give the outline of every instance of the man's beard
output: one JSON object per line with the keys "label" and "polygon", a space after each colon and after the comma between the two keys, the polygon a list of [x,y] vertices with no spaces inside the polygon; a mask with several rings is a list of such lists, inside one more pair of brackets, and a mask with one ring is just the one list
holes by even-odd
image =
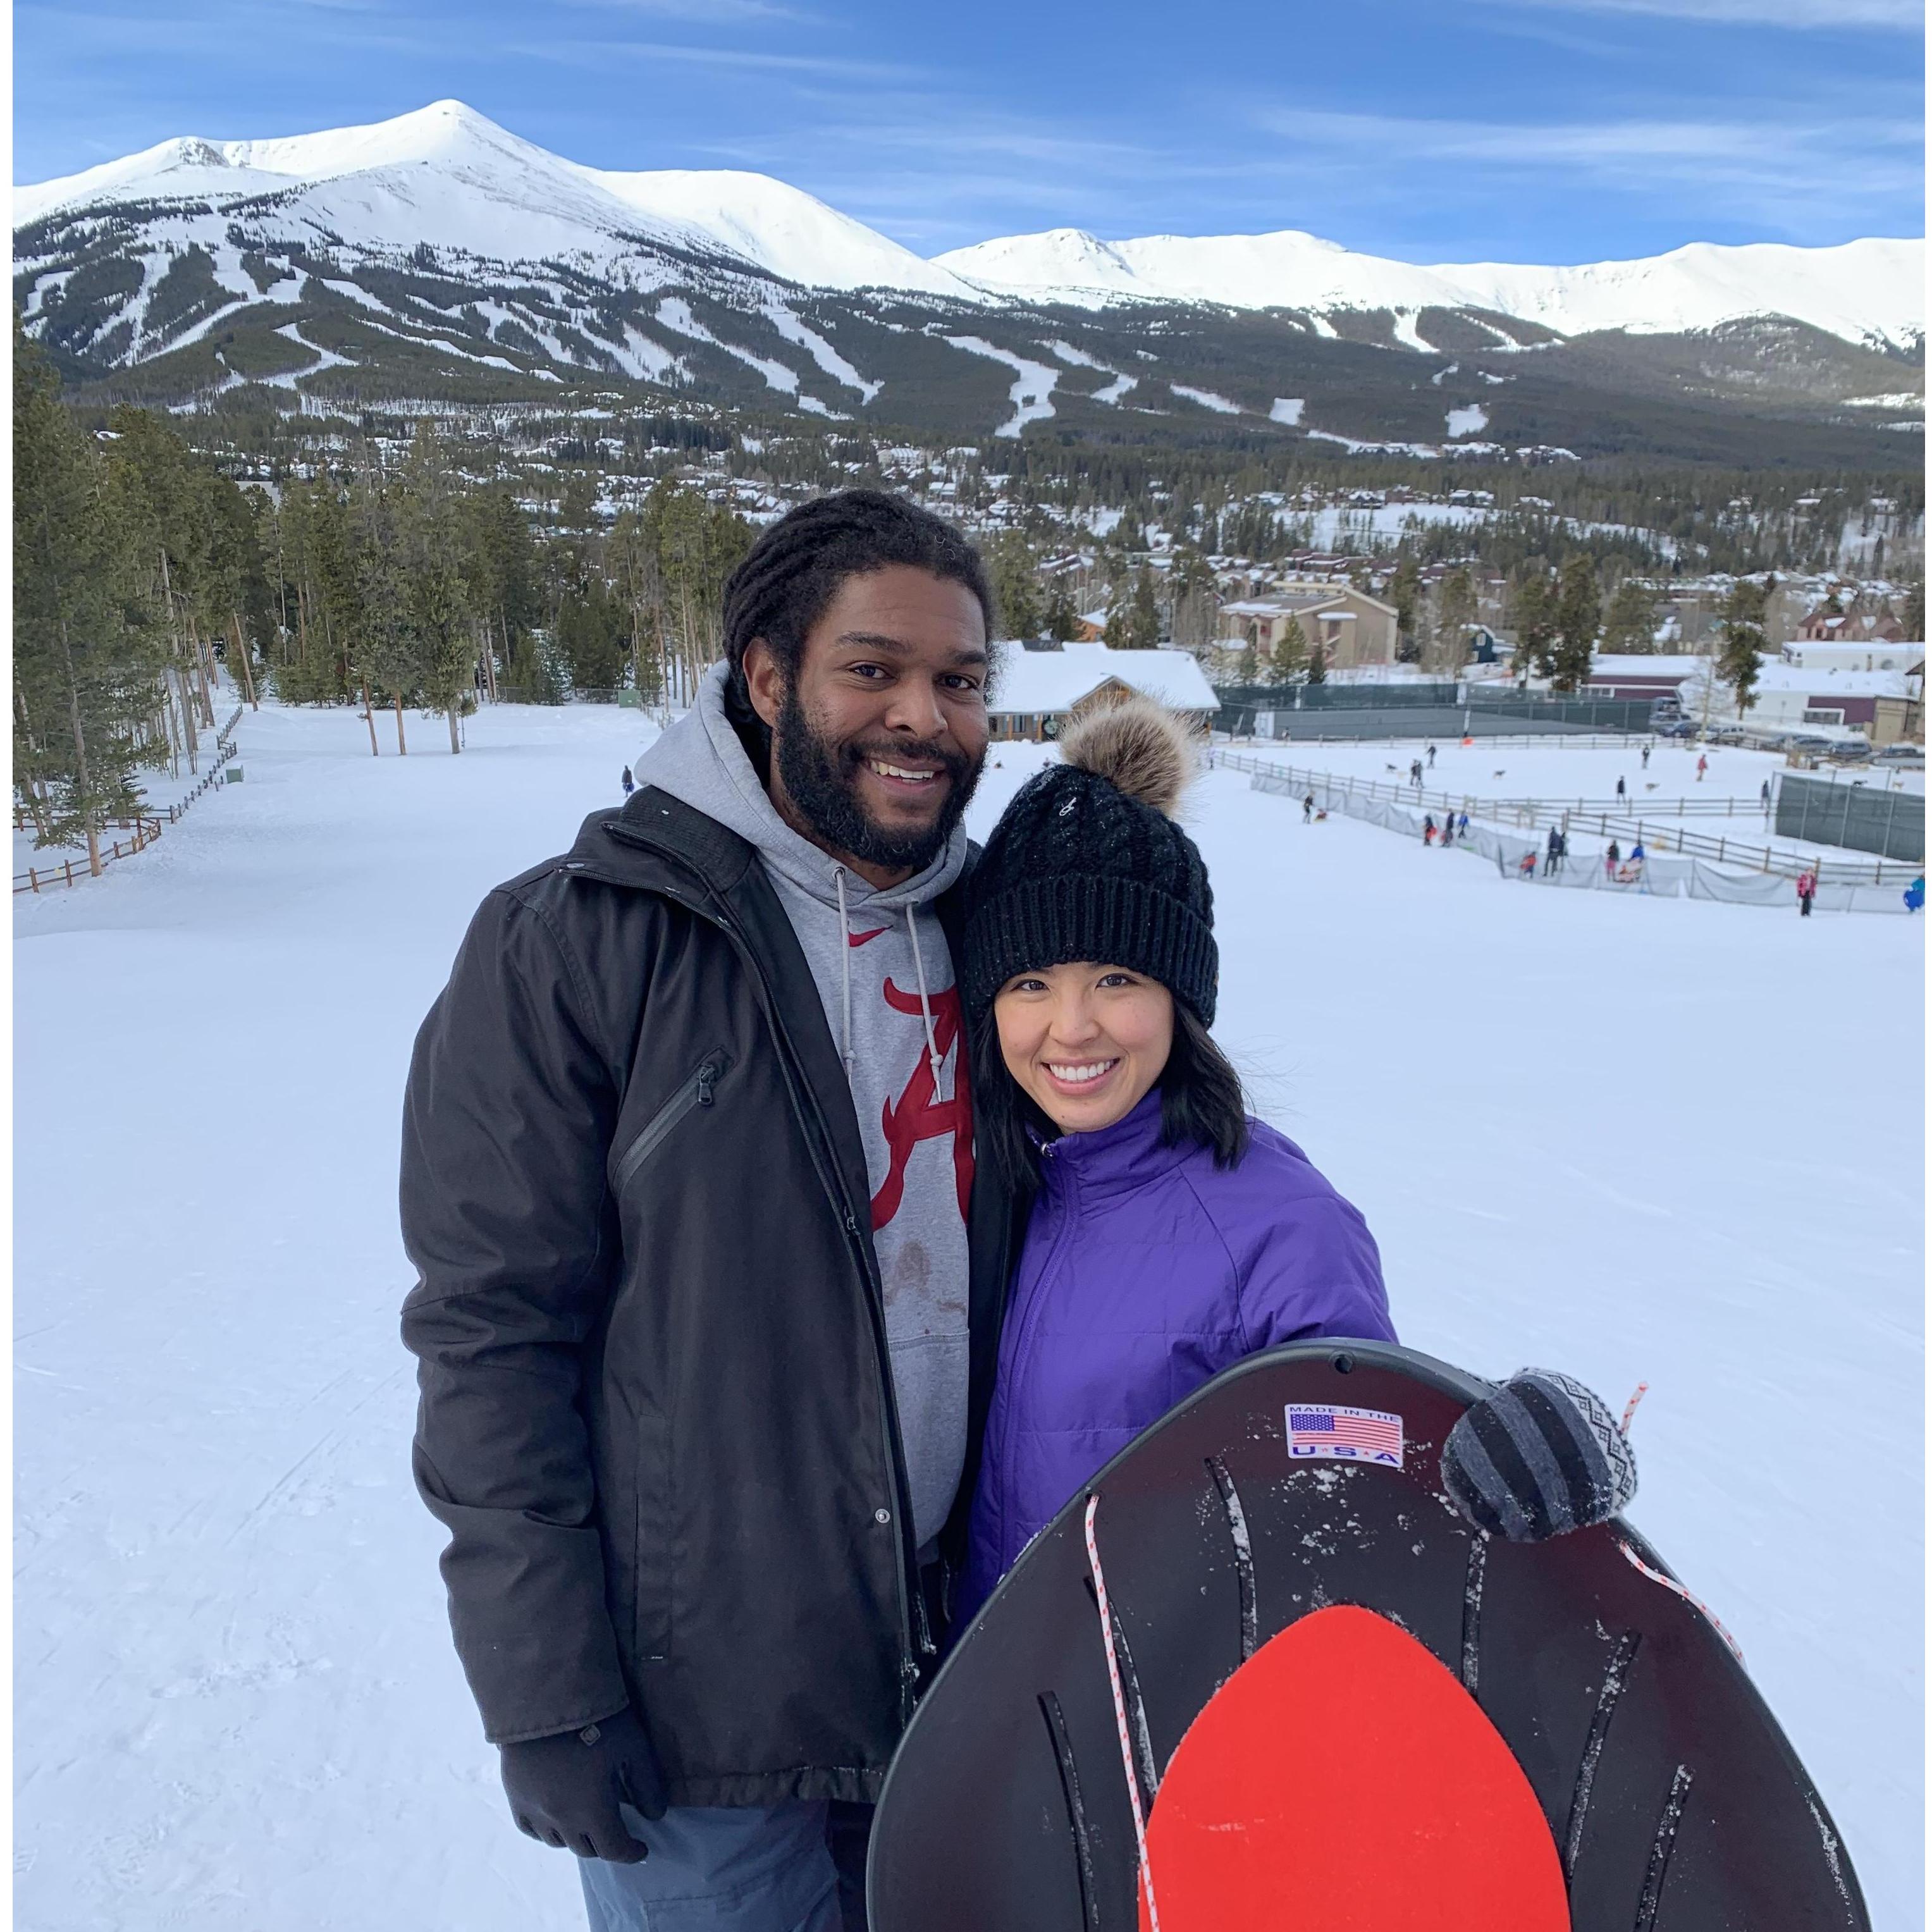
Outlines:
{"label": "man's beard", "polygon": [[[874,744],[830,743],[815,732],[800,703],[795,686],[788,685],[775,730],[775,763],[786,794],[794,806],[823,844],[866,865],[920,873],[942,852],[968,804],[984,764],[985,751],[974,759],[932,742],[890,738]],[[868,756],[893,762],[934,763],[943,767],[948,779],[944,800],[934,819],[928,826],[892,829],[880,826],[866,813],[858,794],[859,770]]]}

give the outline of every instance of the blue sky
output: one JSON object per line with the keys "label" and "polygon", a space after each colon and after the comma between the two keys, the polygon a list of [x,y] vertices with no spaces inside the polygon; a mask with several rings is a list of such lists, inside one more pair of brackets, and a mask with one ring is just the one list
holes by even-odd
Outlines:
{"label": "blue sky", "polygon": [[1581,261],[1652,254],[1690,240],[1830,242],[1923,232],[1922,16],[1916,0],[1126,0],[1107,6],[982,0],[969,7],[872,0],[22,0],[15,8],[15,180],[40,181],[184,134],[220,139],[290,134],[386,118],[451,95],[570,158],[606,167],[740,166],[778,174],[926,254],[996,235],[1073,225],[1107,237],[1304,228],[1354,248],[1415,260]]}

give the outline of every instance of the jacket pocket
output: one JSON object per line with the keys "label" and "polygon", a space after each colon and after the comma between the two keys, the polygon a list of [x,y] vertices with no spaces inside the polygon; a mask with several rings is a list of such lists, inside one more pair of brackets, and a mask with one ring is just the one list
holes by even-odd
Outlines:
{"label": "jacket pocket", "polygon": [[694,1107],[713,1105],[716,1083],[731,1064],[728,1054],[722,1048],[711,1052],[652,1116],[620,1159],[613,1179],[613,1193],[620,1193],[626,1184]]}

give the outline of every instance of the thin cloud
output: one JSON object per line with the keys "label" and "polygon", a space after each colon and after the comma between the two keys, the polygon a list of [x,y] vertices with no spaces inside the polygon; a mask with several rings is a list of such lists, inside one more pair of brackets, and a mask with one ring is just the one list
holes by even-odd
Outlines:
{"label": "thin cloud", "polygon": [[[1355,148],[1382,147],[1410,158],[1583,165],[1618,162],[1696,166],[1714,161],[1777,164],[1793,144],[1842,143],[1843,124],[1809,127],[1775,112],[1746,123],[1691,118],[1544,124],[1460,121],[1293,110],[1259,117],[1273,131],[1318,145],[1340,140]],[[1916,123],[1867,117],[1859,122],[1860,145],[1912,147],[1919,136]],[[1772,127],[1777,128],[1776,141],[1766,138]]]}
{"label": "thin cloud", "polygon": [[820,23],[822,16],[805,10],[781,4],[776,0],[562,0],[565,4],[631,13],[670,20],[694,22],[718,26],[735,22],[773,22]]}
{"label": "thin cloud", "polygon": [[1705,23],[1779,28],[1798,31],[1869,29],[1918,33],[1923,30],[1925,14],[1920,0],[1490,0],[1490,3],[1547,10],[1642,16]]}
{"label": "thin cloud", "polygon": [[[1718,216],[1754,223],[1769,236],[1813,241],[1819,228],[1852,224],[1858,232],[1873,232],[1875,209],[1886,232],[1896,232],[1900,205],[1914,206],[1922,183],[1920,128],[1916,122],[1872,111],[1858,121],[1859,140],[1847,146],[1841,118],[1807,119],[1802,110],[1766,103],[1747,121],[1684,116],[1528,124],[1270,108],[1254,118],[1296,156],[1318,152],[1335,186],[1349,177],[1379,185],[1390,196],[1402,178],[1415,179],[1417,164],[1438,164],[1430,193],[1489,192],[1504,178],[1655,202],[1665,196],[1702,226]],[[1270,166],[1276,158],[1256,155],[1252,161]]]}
{"label": "thin cloud", "polygon": [[617,58],[688,64],[722,70],[866,80],[890,81],[916,78],[916,70],[902,66],[830,56],[782,54],[759,50],[644,41],[599,40],[556,41],[506,45],[500,50],[504,56],[571,67],[595,67]]}

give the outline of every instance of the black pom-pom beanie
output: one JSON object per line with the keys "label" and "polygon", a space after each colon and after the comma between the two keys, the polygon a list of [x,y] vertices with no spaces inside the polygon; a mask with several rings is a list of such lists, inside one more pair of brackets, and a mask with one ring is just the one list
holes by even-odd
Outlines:
{"label": "black pom-pom beanie", "polygon": [[962,982],[968,1022],[977,1022],[1003,984],[1018,973],[1080,960],[1116,964],[1159,981],[1206,1027],[1214,1019],[1219,964],[1207,869],[1193,840],[1168,814],[1192,772],[1192,739],[1180,722],[1149,700],[1133,699],[1082,720],[1062,741],[1063,761],[1034,777],[1015,797],[995,826],[969,883]]}

